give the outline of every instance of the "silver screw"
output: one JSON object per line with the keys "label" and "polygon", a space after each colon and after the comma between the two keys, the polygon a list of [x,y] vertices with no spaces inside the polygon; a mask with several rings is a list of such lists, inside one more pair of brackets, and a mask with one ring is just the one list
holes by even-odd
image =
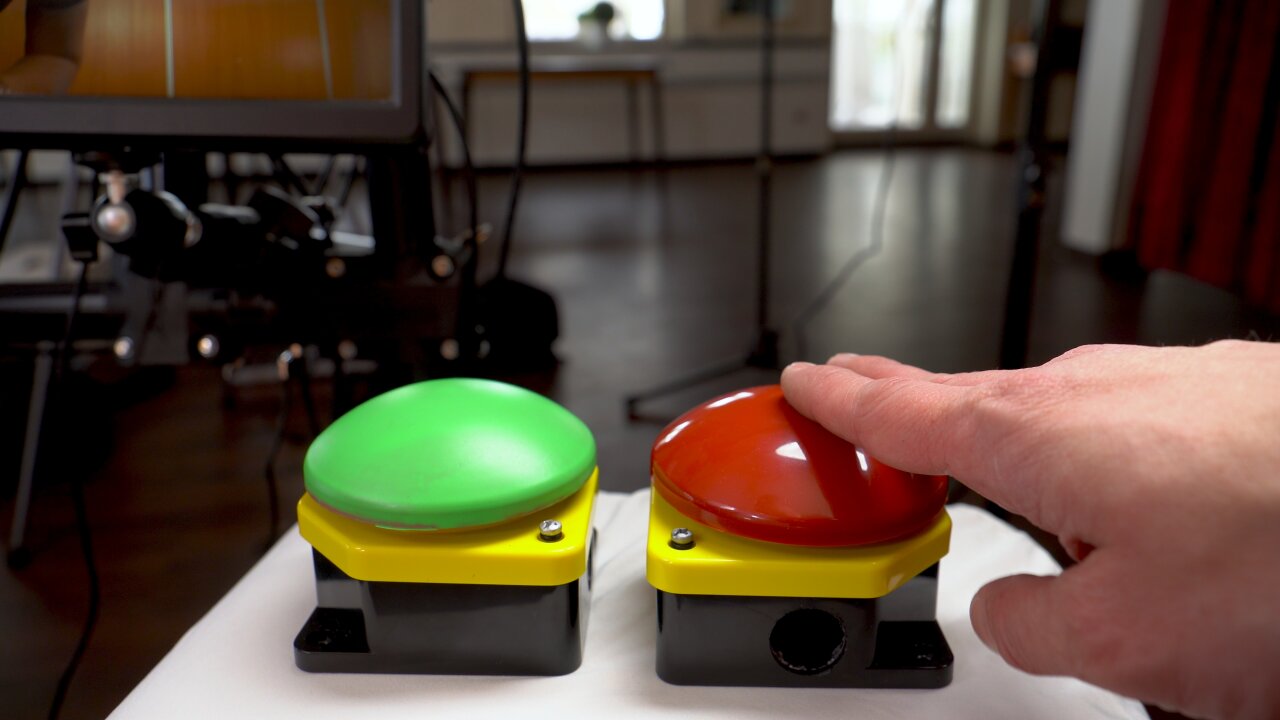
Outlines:
{"label": "silver screw", "polygon": [[694,536],[692,531],[687,528],[676,528],[672,530],[670,544],[674,549],[685,550],[692,548],[694,545]]}
{"label": "silver screw", "polygon": [[460,355],[460,346],[457,340],[452,338],[442,341],[440,348],[440,355],[446,360],[456,360]]}
{"label": "silver screw", "polygon": [[432,270],[438,277],[443,279],[451,276],[455,270],[455,264],[452,258],[444,254],[434,257],[431,263]]}
{"label": "silver screw", "polygon": [[303,351],[300,345],[295,343],[291,345],[278,356],[276,362],[277,376],[283,382],[289,381],[291,374],[290,369],[293,362],[301,357]]}
{"label": "silver screw", "polygon": [[340,358],[344,360],[352,360],[358,355],[358,346],[351,340],[347,339],[339,342],[337,349]]}
{"label": "silver screw", "polygon": [[128,238],[134,232],[134,215],[130,208],[122,204],[106,204],[99,209],[94,219],[97,231],[106,236],[107,242],[118,242]]}
{"label": "silver screw", "polygon": [[541,540],[551,542],[560,540],[563,536],[562,524],[558,520],[548,519],[541,522],[539,528],[539,536]]}
{"label": "silver screw", "polygon": [[217,338],[212,335],[205,335],[198,339],[196,347],[198,352],[203,359],[213,359],[220,353],[220,344]]}
{"label": "silver screw", "polygon": [[112,347],[114,355],[121,360],[128,360],[133,356],[134,350],[134,341],[129,336],[122,336],[115,341]]}

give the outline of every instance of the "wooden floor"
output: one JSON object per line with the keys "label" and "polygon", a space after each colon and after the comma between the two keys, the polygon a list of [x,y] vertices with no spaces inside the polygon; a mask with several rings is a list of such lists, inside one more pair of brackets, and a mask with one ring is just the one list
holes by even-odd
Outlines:
{"label": "wooden floor", "polygon": [[[127,374],[103,359],[69,384],[45,449],[28,535],[35,560],[21,571],[0,571],[0,712],[6,718],[43,718],[58,675],[80,632],[86,585],[71,514],[67,478],[85,475],[103,592],[101,622],[64,708],[67,719],[106,715],[200,616],[248,570],[265,547],[268,526],[263,471],[280,404],[275,388],[245,389],[226,405],[216,368],[196,366]],[[553,291],[560,303],[559,372],[534,380],[587,422],[597,434],[604,489],[627,490],[646,486],[648,450],[659,426],[626,421],[622,396],[745,353],[753,335],[755,179],[750,163],[674,168],[665,175],[621,170],[541,171],[527,177],[512,275]],[[804,359],[822,359],[839,350],[886,354],[942,372],[989,368],[995,364],[1014,219],[1012,157],[998,153],[935,148],[897,152],[881,251],[854,274],[823,311],[803,322]],[[1156,272],[1143,283],[1120,282],[1099,271],[1097,262],[1048,245],[1039,274],[1031,355],[1037,363],[1086,342],[1199,343],[1222,337],[1273,336],[1280,321],[1250,312],[1229,295],[1177,276]],[[871,211],[885,153],[869,150],[781,165],[776,176],[771,322],[783,331],[785,360],[798,359],[797,315],[847,258],[870,243]],[[15,359],[3,367],[0,410],[0,528],[7,528],[31,368]],[[721,390],[776,380],[772,373],[748,371],[652,403],[649,413],[669,416]],[[305,424],[296,413],[278,466],[285,511],[300,493]],[[17,225],[15,242],[37,242],[47,235],[52,221],[29,208]],[[484,177],[482,218],[498,225],[505,177]]]}

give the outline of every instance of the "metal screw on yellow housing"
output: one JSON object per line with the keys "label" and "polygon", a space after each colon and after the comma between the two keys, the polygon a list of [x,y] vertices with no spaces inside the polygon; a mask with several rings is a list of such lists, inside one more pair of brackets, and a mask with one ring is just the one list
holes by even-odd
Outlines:
{"label": "metal screw on yellow housing", "polygon": [[563,532],[562,525],[558,520],[548,519],[541,522],[539,528],[539,539],[545,542],[556,542],[563,539]]}
{"label": "metal screw on yellow housing", "polygon": [[677,528],[672,530],[669,544],[673,549],[682,550],[687,550],[694,547],[694,536],[692,531],[687,528]]}

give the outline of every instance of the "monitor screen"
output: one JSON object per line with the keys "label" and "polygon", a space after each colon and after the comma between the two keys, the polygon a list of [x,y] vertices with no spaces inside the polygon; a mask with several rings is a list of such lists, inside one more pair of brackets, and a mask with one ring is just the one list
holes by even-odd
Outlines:
{"label": "monitor screen", "polygon": [[415,0],[0,0],[0,133],[47,138],[51,136],[325,139],[361,141],[404,140],[418,130],[421,100],[421,4]]}

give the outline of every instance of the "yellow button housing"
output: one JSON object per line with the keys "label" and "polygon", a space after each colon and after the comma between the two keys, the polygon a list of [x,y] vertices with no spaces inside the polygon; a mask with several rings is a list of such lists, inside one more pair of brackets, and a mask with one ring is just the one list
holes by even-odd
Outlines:
{"label": "yellow button housing", "polygon": [[[382,528],[338,514],[305,493],[297,507],[301,536],[346,574],[357,580],[383,582],[557,586],[579,579],[586,571],[591,532],[591,517],[598,484],[598,468],[576,493],[545,509],[504,523],[477,528],[446,531],[399,530]],[[561,522],[563,535],[559,541],[549,542],[539,539],[539,525],[543,519],[555,519]]]}
{"label": "yellow button housing", "polygon": [[[951,521],[945,510],[930,527],[913,537],[897,541],[857,547],[819,548],[778,544],[740,537],[703,525],[677,512],[655,490],[652,494],[647,547],[647,577],[650,584],[661,591],[678,594],[788,597],[877,598],[888,594],[940,560],[949,550]],[[680,551],[669,545],[672,530],[681,527],[693,530],[694,547]]]}

